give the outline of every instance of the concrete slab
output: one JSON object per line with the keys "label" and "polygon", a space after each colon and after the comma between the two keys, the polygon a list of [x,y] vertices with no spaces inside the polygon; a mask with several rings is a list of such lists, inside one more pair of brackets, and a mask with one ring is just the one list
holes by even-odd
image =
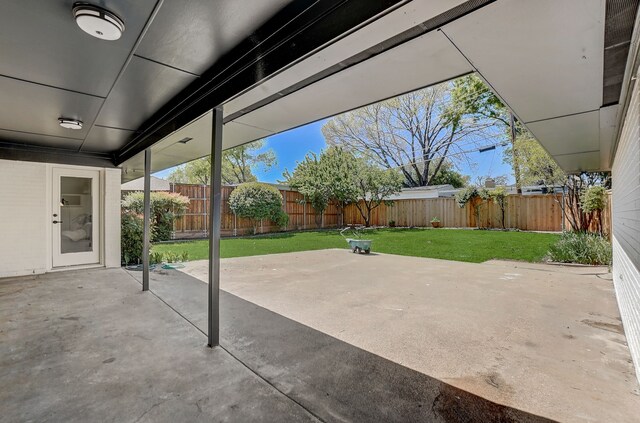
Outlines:
{"label": "concrete slab", "polygon": [[103,270],[55,273],[33,278],[6,279],[0,282],[0,422],[174,422],[317,421],[311,414],[256,375],[221,348],[206,348],[206,337],[152,294],[140,292],[140,285],[121,269]]}
{"label": "concrete slab", "polygon": [[[236,296],[380,357],[497,403],[563,422],[635,422],[640,412],[638,388],[623,331],[611,282],[595,276],[550,270],[491,264],[475,264],[378,254],[353,255],[343,249],[227,259],[222,261],[222,288]],[[254,345],[255,328],[240,332],[231,325],[227,329],[234,334],[229,343]],[[206,281],[206,263],[190,262],[184,272]],[[161,296],[173,298],[170,289]]]}
{"label": "concrete slab", "polygon": [[[490,401],[332,337],[228,293],[221,291],[221,344],[224,348],[282,392],[323,421],[328,422],[442,422],[448,423],[475,422],[550,422],[550,420]],[[206,329],[206,284],[184,273],[160,270],[151,274],[151,285],[154,292],[188,319],[202,328]]]}

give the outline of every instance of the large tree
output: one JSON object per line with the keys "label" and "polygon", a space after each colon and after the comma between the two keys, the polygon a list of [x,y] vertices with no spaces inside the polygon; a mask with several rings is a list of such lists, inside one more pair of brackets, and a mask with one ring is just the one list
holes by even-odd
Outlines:
{"label": "large tree", "polygon": [[454,81],[451,93],[451,107],[458,110],[460,114],[480,117],[499,126],[506,138],[510,140],[512,148],[505,152],[505,157],[511,154],[509,161],[513,169],[517,192],[521,194],[522,179],[521,175],[523,164],[517,155],[513,154],[513,148],[519,136],[528,134],[525,128],[517,122],[514,116],[500,100],[478,76],[471,74]]}
{"label": "large tree", "polygon": [[[274,151],[270,149],[263,151],[265,143],[262,140],[232,148],[224,151],[222,157],[222,180],[223,184],[238,184],[248,182],[256,181],[257,179],[253,171],[259,167],[267,170],[277,164]],[[178,183],[191,183],[208,185],[210,176],[210,156],[192,161],[176,168],[169,176],[170,181]]]}
{"label": "large tree", "polygon": [[366,157],[384,168],[397,170],[402,173],[406,186],[421,186],[430,185],[447,163],[454,163],[465,159],[465,151],[480,141],[492,124],[491,120],[476,116],[471,116],[449,101],[454,87],[453,83],[446,83],[407,94],[343,114],[332,118],[323,126],[322,131],[329,145],[339,146],[360,156]]}

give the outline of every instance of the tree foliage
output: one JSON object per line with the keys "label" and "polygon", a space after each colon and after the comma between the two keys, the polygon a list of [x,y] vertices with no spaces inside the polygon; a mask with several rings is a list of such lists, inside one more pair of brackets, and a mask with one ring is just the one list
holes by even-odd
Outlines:
{"label": "tree foliage", "polygon": [[461,174],[461,173],[455,170],[454,166],[451,162],[447,160],[442,165],[439,172],[431,177],[430,185],[451,185],[455,188],[461,188],[465,186],[469,183],[469,176]]}
{"label": "tree foliage", "polygon": [[319,227],[321,217],[328,205],[331,197],[331,187],[330,183],[331,175],[327,174],[321,165],[319,156],[314,153],[310,153],[305,156],[303,161],[298,163],[292,174],[287,171],[284,174],[287,183],[292,187],[298,190],[304,197],[304,201],[310,204],[315,211],[316,215],[316,223]]}
{"label": "tree foliage", "polygon": [[[222,183],[227,185],[256,181],[257,179],[253,171],[260,167],[264,169],[268,169],[276,165],[277,162],[274,151],[270,149],[263,151],[266,142],[262,140],[239,146],[223,151],[221,165]],[[169,180],[176,183],[209,184],[211,168],[210,155],[187,163],[175,169],[168,177]]]}
{"label": "tree foliage", "polygon": [[402,187],[402,177],[398,172],[391,169],[383,169],[375,164],[370,163],[363,159],[359,159],[353,173],[356,190],[356,197],[354,203],[363,218],[366,227],[370,226],[372,211],[383,203],[391,205],[393,201],[389,201],[389,197],[399,193]]}
{"label": "tree foliage", "polygon": [[[505,139],[509,139],[514,146],[518,136],[524,134],[528,134],[528,132],[522,125],[518,124],[514,117],[501,101],[477,75],[471,74],[453,81],[454,86],[452,90],[451,99],[452,107],[458,109],[459,113],[482,117],[488,121],[501,127]],[[514,150],[506,150],[503,152],[505,159],[511,155],[509,163],[512,167],[518,192],[521,192],[522,181],[521,180],[521,174],[520,161],[518,156],[513,154]]]}
{"label": "tree foliage", "polygon": [[[138,264],[142,261],[142,257],[144,242],[144,222],[143,215],[129,210],[122,209],[121,214],[121,260],[124,265]],[[150,225],[150,229],[152,236],[155,231],[154,225]]]}
{"label": "tree foliage", "polygon": [[493,201],[499,207],[501,214],[501,223],[502,229],[506,229],[505,222],[505,217],[507,209],[508,202],[507,200],[508,194],[504,186],[501,186],[489,191],[490,197]]}
{"label": "tree foliage", "polygon": [[240,185],[233,190],[229,197],[229,206],[232,211],[240,217],[247,218],[251,220],[253,224],[255,233],[261,220],[271,220],[279,226],[286,226],[288,223],[288,216],[282,209],[282,203],[283,199],[282,195],[278,189],[270,185],[256,182],[248,182]]}
{"label": "tree foliage", "polygon": [[289,185],[297,189],[313,207],[316,212],[316,222],[319,226],[321,216],[331,201],[337,205],[340,219],[339,225],[343,225],[343,215],[344,207],[358,196],[352,175],[357,163],[355,156],[339,147],[330,147],[317,155],[313,153],[307,155],[303,161],[298,163],[292,174],[285,170],[285,177]]}
{"label": "tree foliage", "polygon": [[456,193],[455,197],[458,207],[463,208],[468,204],[469,204],[473,207],[476,220],[477,227],[480,228],[480,216],[481,206],[490,198],[490,194],[486,189],[473,186],[469,186]]}
{"label": "tree foliage", "polygon": [[563,185],[566,178],[565,174],[555,161],[543,148],[535,139],[525,134],[517,138],[514,145],[505,150],[504,161],[507,164],[513,166],[514,158],[518,161],[520,169],[520,177],[523,185],[537,185],[541,184],[548,187]]}
{"label": "tree foliage", "polygon": [[406,186],[420,186],[431,185],[433,179],[437,177],[446,163],[464,159],[465,148],[477,142],[491,123],[480,116],[468,116],[461,107],[448,101],[451,97],[452,83],[446,83],[407,94],[337,116],[329,120],[322,128],[323,134],[329,145],[340,146],[357,155],[368,159],[387,169],[396,169],[402,173]]}
{"label": "tree foliage", "polygon": [[[189,198],[176,193],[162,192],[151,192],[150,203],[152,218],[151,223],[155,229],[152,233],[151,241],[154,242],[170,240],[173,229],[173,224],[176,218],[180,217],[186,210],[190,202]],[[137,191],[128,194],[122,201],[121,205],[123,211],[130,212],[137,215],[142,215],[144,211],[144,193]]]}
{"label": "tree foliage", "polygon": [[566,217],[570,225],[572,231],[579,232],[586,232],[590,229],[593,218],[597,216],[599,225],[599,230],[602,234],[602,229],[601,214],[588,212],[584,210],[582,206],[585,192],[592,187],[602,187],[603,191],[611,187],[611,178],[609,173],[597,172],[584,172],[578,175],[567,175],[565,182],[565,190],[564,201],[560,203]]}
{"label": "tree foliage", "polygon": [[320,155],[310,154],[306,156],[304,161],[298,163],[292,174],[285,171],[285,176],[288,184],[304,194],[316,211],[319,217],[331,201],[337,205],[341,216],[347,204],[354,203],[362,216],[366,226],[370,225],[371,211],[387,200],[390,196],[399,192],[402,186],[402,177],[396,170],[384,169],[362,157],[358,157],[341,147],[333,146],[323,151]]}

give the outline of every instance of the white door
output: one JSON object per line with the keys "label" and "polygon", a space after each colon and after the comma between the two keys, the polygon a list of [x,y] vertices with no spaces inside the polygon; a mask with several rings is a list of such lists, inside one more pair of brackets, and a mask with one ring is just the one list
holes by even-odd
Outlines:
{"label": "white door", "polygon": [[53,168],[52,206],[53,252],[52,267],[70,266],[99,263],[100,259],[99,245],[100,247],[99,232],[100,224],[99,179],[100,175],[99,171],[58,168]]}

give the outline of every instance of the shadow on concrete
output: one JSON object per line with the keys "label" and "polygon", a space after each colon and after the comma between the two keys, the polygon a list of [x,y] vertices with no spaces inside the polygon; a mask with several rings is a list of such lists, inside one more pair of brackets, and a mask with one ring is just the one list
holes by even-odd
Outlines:
{"label": "shadow on concrete", "polygon": [[[548,419],[490,401],[366,351],[263,308],[222,290],[221,295],[221,346],[265,380],[323,421],[428,422],[464,423],[477,422],[553,422]],[[207,329],[207,285],[196,278],[175,270],[152,271],[150,288],[156,295],[205,333]]]}

